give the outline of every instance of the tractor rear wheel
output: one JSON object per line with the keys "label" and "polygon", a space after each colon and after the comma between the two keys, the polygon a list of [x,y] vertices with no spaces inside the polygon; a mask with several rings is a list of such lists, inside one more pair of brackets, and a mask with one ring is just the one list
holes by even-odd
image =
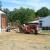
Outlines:
{"label": "tractor rear wheel", "polygon": [[36,29],[34,34],[37,35],[38,33],[38,31]]}

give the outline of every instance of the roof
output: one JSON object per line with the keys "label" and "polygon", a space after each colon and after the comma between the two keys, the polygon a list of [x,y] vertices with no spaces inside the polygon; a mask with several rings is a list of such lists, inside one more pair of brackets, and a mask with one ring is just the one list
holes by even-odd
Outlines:
{"label": "roof", "polygon": [[0,10],[0,14],[6,14],[4,12]]}
{"label": "roof", "polygon": [[39,23],[39,21],[42,21],[42,26],[50,26],[50,16],[45,16],[47,17],[42,17],[37,20],[28,22],[29,23]]}
{"label": "roof", "polygon": [[34,20],[36,21],[27,22],[30,23],[39,23],[39,20]]}

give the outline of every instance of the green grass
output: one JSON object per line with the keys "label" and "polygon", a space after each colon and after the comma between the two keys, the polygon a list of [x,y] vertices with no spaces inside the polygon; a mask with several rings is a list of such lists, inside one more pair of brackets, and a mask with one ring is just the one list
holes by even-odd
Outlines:
{"label": "green grass", "polygon": [[46,34],[50,34],[50,30],[42,30],[42,33]]}

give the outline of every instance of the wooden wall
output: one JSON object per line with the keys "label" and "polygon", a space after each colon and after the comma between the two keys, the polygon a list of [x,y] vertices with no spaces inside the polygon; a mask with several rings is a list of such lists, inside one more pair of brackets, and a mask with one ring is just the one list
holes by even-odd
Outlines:
{"label": "wooden wall", "polygon": [[2,29],[6,29],[7,25],[7,17],[3,15],[2,16],[2,23],[1,21],[2,25]]}

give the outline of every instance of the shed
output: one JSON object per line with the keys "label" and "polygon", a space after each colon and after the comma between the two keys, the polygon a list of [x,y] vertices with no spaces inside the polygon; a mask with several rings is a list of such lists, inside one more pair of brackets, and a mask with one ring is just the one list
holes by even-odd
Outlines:
{"label": "shed", "polygon": [[41,19],[38,20],[41,21],[42,21],[42,28],[46,29],[50,29],[50,16],[46,16],[48,17],[45,17]]}
{"label": "shed", "polygon": [[7,19],[6,14],[2,11],[0,9],[0,32],[6,31],[7,23]]}

